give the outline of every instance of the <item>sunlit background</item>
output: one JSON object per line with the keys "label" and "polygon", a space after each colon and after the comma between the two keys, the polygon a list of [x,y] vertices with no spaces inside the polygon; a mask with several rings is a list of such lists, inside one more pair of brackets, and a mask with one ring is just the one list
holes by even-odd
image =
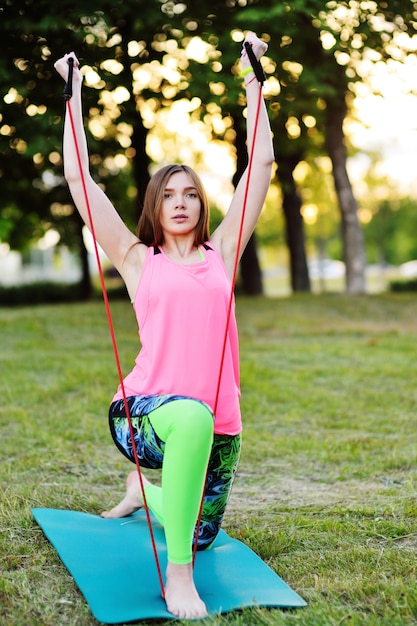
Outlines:
{"label": "sunlit background", "polygon": [[[191,164],[201,175],[212,205],[225,212],[233,194],[232,178],[236,167],[232,122],[214,102],[208,105],[204,119],[200,119],[201,100],[197,95],[172,101],[179,91],[188,88],[183,71],[191,58],[201,64],[209,62],[220,79],[209,85],[213,94],[221,96],[225,87],[221,81],[220,53],[213,46],[196,37],[190,37],[185,49],[180,48],[175,40],[167,39],[155,43],[165,53],[162,62],[138,62],[133,68],[133,92],[139,100],[144,125],[148,129],[147,152],[153,164],[150,171],[174,160]],[[372,201],[381,201],[390,190],[417,200],[417,183],[415,172],[417,153],[417,55],[406,56],[400,51],[417,52],[417,39],[401,33],[394,43],[390,61],[386,63],[371,51],[357,63],[363,81],[355,83],[351,109],[344,125],[349,147],[348,168],[355,194],[359,200],[359,220],[366,226],[373,218],[373,208],[369,198],[369,175],[381,183],[371,187]],[[110,126],[114,126],[121,149],[119,153],[104,160],[102,165],[115,175],[127,168],[133,155],[131,126],[118,120],[120,108],[131,96],[123,85],[109,92],[100,73],[103,69],[116,77],[124,68],[117,60],[107,59],[96,69],[84,63],[82,70],[86,87],[100,91],[100,111],[89,110],[88,129],[97,141],[104,140]],[[307,189],[303,196],[302,214],[307,229],[312,229],[311,241],[320,239],[320,231],[325,232],[330,210],[331,189],[313,191],[315,173],[310,163],[300,162],[296,169],[295,177],[300,186]],[[262,249],[260,253],[265,280],[265,292],[274,295],[288,292],[288,259],[282,250]],[[272,185],[259,228],[284,231],[283,218],[277,215],[276,208],[279,203],[277,187]],[[10,254],[7,244],[0,244],[0,273],[4,282],[15,283],[13,265],[17,258]],[[326,258],[325,274],[339,281],[333,288],[343,289],[344,263]],[[59,241],[59,234],[52,228],[37,242],[37,249],[52,254]],[[263,87],[266,97],[279,94],[281,85],[271,70]],[[314,166],[321,176],[331,178],[331,165],[328,156],[316,158]],[[316,258],[320,252],[310,241],[308,249],[312,281],[317,277]],[[381,266],[377,272],[379,279],[372,281],[370,290],[378,291],[386,287],[386,269]],[[159,90],[167,105],[161,106],[156,98],[141,99],[145,89]],[[128,55],[135,59],[144,48],[145,42],[131,41],[128,48]],[[44,115],[45,106],[31,104],[26,112],[29,116]],[[331,32],[322,32],[322,46],[329,49],[335,44]],[[9,105],[21,97],[12,86],[3,101]],[[86,231],[85,240],[91,256],[91,267],[95,268],[91,236]],[[230,33],[236,44],[243,40],[244,32],[237,30]],[[77,274],[77,265],[68,256],[65,262],[71,269],[72,277]],[[51,208],[58,213],[73,210],[69,203]],[[47,158],[52,163],[60,163],[61,154],[52,151]],[[287,62],[294,75],[303,70],[301,65]],[[298,132],[297,119],[292,128],[290,119],[286,128],[289,134]],[[340,65],[349,62],[340,53],[337,60]],[[309,121],[307,117],[303,121],[307,127],[315,124],[314,117]],[[214,140],[212,129],[227,141]],[[44,159],[44,154],[34,154],[34,161]],[[125,193],[134,195],[135,189],[128,188]],[[26,267],[26,279],[32,270]],[[118,44],[115,34],[112,45]]]}

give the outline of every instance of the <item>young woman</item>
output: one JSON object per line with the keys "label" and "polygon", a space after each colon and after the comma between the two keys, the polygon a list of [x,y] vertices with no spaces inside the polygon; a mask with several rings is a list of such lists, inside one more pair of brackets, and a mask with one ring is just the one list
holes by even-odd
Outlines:
{"label": "young woman", "polygon": [[[76,56],[72,52],[57,61],[55,68],[66,82],[68,75],[68,57],[74,58],[72,113],[96,238],[123,278],[137,317],[141,346],[135,365],[123,382],[134,431],[134,442],[130,436],[121,386],[111,402],[109,415],[111,432],[116,445],[127,458],[134,460],[132,445],[136,448],[142,468],[162,468],[161,487],[153,485],[143,477],[146,499],[150,509],[164,526],[168,556],[165,587],[165,599],[169,612],[180,618],[201,618],[208,613],[193,583],[192,545],[203,490],[204,498],[198,541],[198,549],[205,549],[213,542],[219,530],[238,463],[242,428],[239,404],[239,371],[237,330],[233,309],[229,323],[220,385],[217,393],[235,258],[241,255],[254,229],[268,190],[274,157],[268,116],[262,100],[258,122],[252,170],[253,184],[249,188],[240,250],[236,251],[248,172],[242,176],[223,221],[210,237],[208,229],[208,204],[201,181],[191,168],[181,165],[170,165],[158,170],[149,183],[136,236],[127,228],[109,200],[90,175],[86,139],[83,127],[81,90],[82,78]],[[75,205],[88,226],[89,220],[71,124],[65,119],[63,148],[65,176]],[[247,93],[247,132],[248,150],[252,146],[259,88],[243,46],[241,60]],[[126,495],[117,506],[101,515],[106,518],[127,516],[143,505],[138,472],[134,471],[128,475]],[[265,52],[268,46],[251,33],[247,38],[258,60]]]}

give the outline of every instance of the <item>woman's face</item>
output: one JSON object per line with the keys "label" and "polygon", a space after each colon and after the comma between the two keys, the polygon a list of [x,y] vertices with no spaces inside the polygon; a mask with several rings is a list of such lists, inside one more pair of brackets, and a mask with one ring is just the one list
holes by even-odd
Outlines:
{"label": "woman's face", "polygon": [[163,196],[163,201],[160,216],[160,222],[164,233],[176,236],[183,236],[192,233],[196,227],[200,218],[201,206],[200,198],[192,180],[186,172],[181,171],[174,174],[169,178]]}

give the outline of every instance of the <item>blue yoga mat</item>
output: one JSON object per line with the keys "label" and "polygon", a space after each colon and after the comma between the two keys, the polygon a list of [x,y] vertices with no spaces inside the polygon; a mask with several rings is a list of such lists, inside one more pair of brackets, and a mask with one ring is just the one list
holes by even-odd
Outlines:
{"label": "blue yoga mat", "polygon": [[[32,510],[33,516],[51,543],[83,594],[95,618],[102,623],[111,624],[159,618],[175,618],[167,610],[163,601],[145,513],[140,511],[129,517],[117,519],[104,519],[98,516],[74,511],[39,508]],[[295,592],[251,550],[240,541],[231,538],[222,530],[210,550],[197,553],[194,570],[196,586],[211,615],[254,606],[292,608],[306,606],[305,601]],[[164,575],[166,565],[166,546],[163,528],[153,520],[154,533],[161,569]]]}

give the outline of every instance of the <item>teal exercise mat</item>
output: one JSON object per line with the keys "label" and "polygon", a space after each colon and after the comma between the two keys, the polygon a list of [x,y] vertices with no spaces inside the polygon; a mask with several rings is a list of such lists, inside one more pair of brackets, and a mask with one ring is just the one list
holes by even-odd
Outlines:
{"label": "teal exercise mat", "polygon": [[[32,510],[33,516],[55,549],[85,598],[95,618],[100,622],[108,624],[117,624],[148,619],[175,618],[167,610],[162,597],[149,531],[144,510],[129,517],[116,519],[104,519],[98,516],[80,512],[54,509],[37,508]],[[240,541],[231,538],[221,530],[211,549],[197,553],[195,564],[195,580],[197,588],[210,614],[218,614],[253,606],[291,608],[306,606],[305,601],[295,592],[251,550]],[[153,519],[154,534],[161,570],[164,575],[166,565],[166,546],[163,528]]]}

